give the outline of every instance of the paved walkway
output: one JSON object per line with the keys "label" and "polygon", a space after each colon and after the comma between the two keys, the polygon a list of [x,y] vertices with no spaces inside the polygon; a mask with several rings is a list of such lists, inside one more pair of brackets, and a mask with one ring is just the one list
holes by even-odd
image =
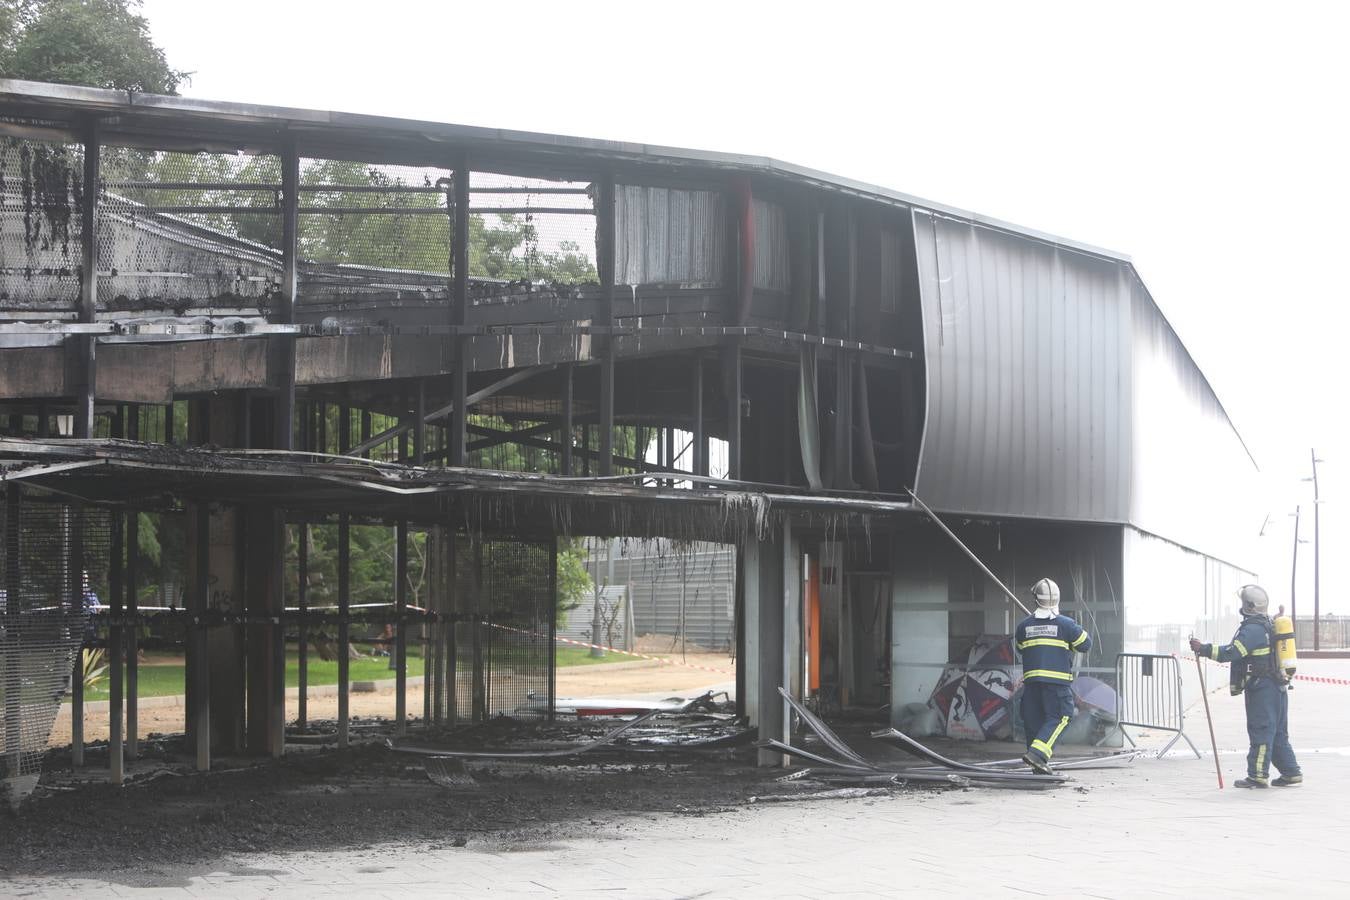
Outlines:
{"label": "paved walkway", "polygon": [[[1350,897],[1350,721],[1345,714],[1350,686],[1301,684],[1293,696],[1293,737],[1309,782],[1301,788],[1260,792],[1217,790],[1211,756],[1143,760],[1124,770],[1081,772],[1074,787],[1043,793],[982,790],[753,806],[702,816],[670,814],[596,826],[564,843],[520,848],[470,842],[463,849],[390,846],[325,854],[245,857],[143,884],[98,880],[23,880],[0,888],[12,895],[75,895],[280,897],[334,895],[399,898],[414,894],[465,897],[495,896],[756,897],[892,896],[921,890],[925,896],[1176,897],[1251,896]],[[1221,760],[1228,782],[1242,774],[1245,739],[1240,702],[1221,688],[1212,695]],[[1196,706],[1190,719],[1195,741],[1208,751],[1202,711]],[[1305,671],[1345,677],[1346,670],[1305,665]]]}

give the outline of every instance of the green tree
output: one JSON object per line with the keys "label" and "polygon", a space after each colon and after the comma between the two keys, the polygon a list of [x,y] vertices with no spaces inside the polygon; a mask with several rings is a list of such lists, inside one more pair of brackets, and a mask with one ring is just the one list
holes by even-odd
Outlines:
{"label": "green tree", "polygon": [[147,20],[139,14],[140,0],[0,0],[0,74],[8,77],[150,93],[174,94],[189,73],[169,67],[163,50],[153,43]]}
{"label": "green tree", "polygon": [[592,589],[592,580],[585,566],[587,555],[582,541],[579,537],[558,540],[558,548],[556,584],[557,602],[555,609],[556,624],[560,627],[566,623],[568,612],[580,606],[583,601],[590,597]]}

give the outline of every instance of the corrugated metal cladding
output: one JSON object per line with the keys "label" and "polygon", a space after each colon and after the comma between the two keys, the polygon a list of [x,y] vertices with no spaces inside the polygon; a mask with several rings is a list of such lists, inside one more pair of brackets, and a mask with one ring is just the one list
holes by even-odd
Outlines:
{"label": "corrugated metal cladding", "polygon": [[901,297],[903,292],[904,266],[905,256],[902,243],[906,238],[899,229],[884,225],[881,230],[880,275],[879,281],[880,309],[884,312],[895,313],[899,311]]}
{"label": "corrugated metal cladding", "polygon": [[755,241],[754,252],[754,287],[758,289],[785,292],[789,289],[790,281],[787,216],[785,208],[777,204],[755,198],[752,202]]}
{"label": "corrugated metal cladding", "polygon": [[931,505],[942,512],[1129,524],[1224,560],[1248,559],[1241,536],[1260,527],[1253,520],[1255,467],[1213,392],[1127,262],[1110,260],[988,227],[916,210],[914,214],[928,390],[925,429],[915,490]]}
{"label": "corrugated metal cladding", "polygon": [[942,511],[1094,521],[1125,521],[1129,508],[1130,473],[1129,288],[1121,265],[991,229],[916,211],[914,217],[927,369],[928,405],[916,490],[932,506]]}
{"label": "corrugated metal cladding", "polygon": [[718,192],[618,184],[615,191],[616,213],[616,283],[633,285],[663,283],[720,285],[723,278],[727,245],[726,199]]}

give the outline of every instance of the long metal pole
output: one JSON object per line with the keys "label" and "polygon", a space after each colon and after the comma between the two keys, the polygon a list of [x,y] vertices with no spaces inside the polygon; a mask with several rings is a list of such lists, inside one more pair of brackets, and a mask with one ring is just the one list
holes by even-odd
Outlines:
{"label": "long metal pole", "polygon": [[[395,728],[397,734],[404,734],[406,730],[406,646],[405,617],[407,601],[409,536],[407,520],[399,520],[395,525],[396,541],[395,589],[394,593],[397,618],[395,626],[395,642],[392,648],[386,646],[386,650],[392,652],[394,658],[396,687],[395,696]],[[420,457],[425,437],[419,432],[416,441],[417,451]],[[424,691],[426,677],[424,671]]]}
{"label": "long metal pole", "polygon": [[[338,714],[337,735],[339,748],[348,747],[350,720],[349,712],[350,694],[350,552],[351,546],[350,515],[344,512],[339,515],[338,530],[338,600],[339,612],[337,660],[338,676]],[[344,387],[339,406],[338,437],[339,454],[345,455],[351,450],[351,411],[348,393]]]}
{"label": "long metal pole", "polygon": [[193,701],[191,715],[192,733],[194,738],[196,769],[206,772],[210,767],[210,679],[208,653],[209,649],[208,636],[204,619],[207,610],[210,581],[210,513],[207,503],[198,503],[195,510],[194,546],[195,560],[195,582],[191,594],[192,612],[190,626],[190,642],[191,664],[187,668],[191,672]]}
{"label": "long metal pole", "polygon": [[1314,448],[1310,452],[1312,467],[1312,478],[1314,493],[1314,624],[1313,647],[1314,651],[1320,650],[1320,500],[1317,467],[1318,460]]}
{"label": "long metal pole", "polygon": [[307,661],[308,653],[307,618],[308,610],[308,586],[309,574],[308,553],[310,537],[310,527],[308,522],[303,522],[297,529],[298,540],[297,551],[297,604],[298,608],[297,625],[298,638],[297,653],[297,725],[302,730],[308,727],[307,693],[308,685]]}
{"label": "long metal pole", "polygon": [[1219,789],[1223,789],[1224,785],[1210,709],[1201,659],[1197,656],[1195,659],[1207,721],[1208,725],[1218,781]]}
{"label": "long metal pole", "polygon": [[[139,727],[139,673],[137,628],[133,626],[124,631],[126,676],[125,683],[126,722],[124,756],[127,761],[135,760],[139,753],[138,735]],[[139,564],[139,513],[133,509],[126,513],[125,526],[126,530],[125,611],[134,617],[138,609]],[[128,403],[121,434],[135,441],[142,440],[140,425],[141,405]]]}
{"label": "long metal pole", "polygon": [[1000,587],[1009,599],[1030,616],[1031,612],[1001,580],[963,543],[913,491],[907,488],[906,491],[915,502],[945,534],[953,540],[967,555],[996,585]]}

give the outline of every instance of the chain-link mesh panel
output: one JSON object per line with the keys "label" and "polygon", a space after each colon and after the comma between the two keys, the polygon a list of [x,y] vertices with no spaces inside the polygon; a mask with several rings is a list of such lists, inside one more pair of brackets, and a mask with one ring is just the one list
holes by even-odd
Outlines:
{"label": "chain-link mesh panel", "polygon": [[598,284],[593,186],[587,182],[560,181],[473,171],[470,180],[469,276],[481,280],[476,299],[481,302],[500,296],[512,296],[519,292],[510,286]]}
{"label": "chain-link mesh panel", "polygon": [[[483,541],[477,551],[466,537],[456,538],[456,551],[462,563],[456,567],[455,590],[464,601],[461,610],[473,619],[458,624],[455,659],[456,719],[460,722],[472,722],[476,709],[486,716],[540,716],[548,714],[553,683],[552,620],[556,603],[554,597],[553,546],[548,543],[505,540]],[[476,594],[472,567],[476,560],[480,567]],[[475,670],[481,671],[481,681],[475,678]],[[482,691],[475,703],[475,692]]]}
{"label": "chain-link mesh panel", "polygon": [[485,543],[482,558],[481,588],[486,605],[484,625],[487,629],[487,652],[484,661],[487,715],[538,715],[546,712],[551,682],[551,645],[550,618],[553,614],[552,545],[540,543],[498,540]]}
{"label": "chain-link mesh panel", "polygon": [[0,766],[0,784],[17,800],[35,786],[51,729],[72,674],[75,658],[85,640],[93,637],[92,613],[107,590],[110,518],[106,510],[40,502],[11,493],[0,498],[0,628]]}
{"label": "chain-link mesh panel", "polygon": [[24,312],[49,313],[76,309],[81,289],[81,207],[83,200],[83,148],[79,145],[68,145],[0,137],[0,313],[21,317]]}
{"label": "chain-link mesh panel", "polygon": [[280,163],[278,157],[211,153],[152,152],[104,146],[101,151],[101,187],[98,223],[98,296],[101,309],[168,311],[181,315],[189,311],[265,311],[267,303],[279,292],[281,269]]}
{"label": "chain-link mesh panel", "polygon": [[452,171],[442,168],[371,164],[336,160],[306,159],[301,161],[299,254],[302,260],[301,300],[327,300],[354,295],[395,298],[407,292],[423,292],[443,298],[448,296],[451,248],[451,213]]}

